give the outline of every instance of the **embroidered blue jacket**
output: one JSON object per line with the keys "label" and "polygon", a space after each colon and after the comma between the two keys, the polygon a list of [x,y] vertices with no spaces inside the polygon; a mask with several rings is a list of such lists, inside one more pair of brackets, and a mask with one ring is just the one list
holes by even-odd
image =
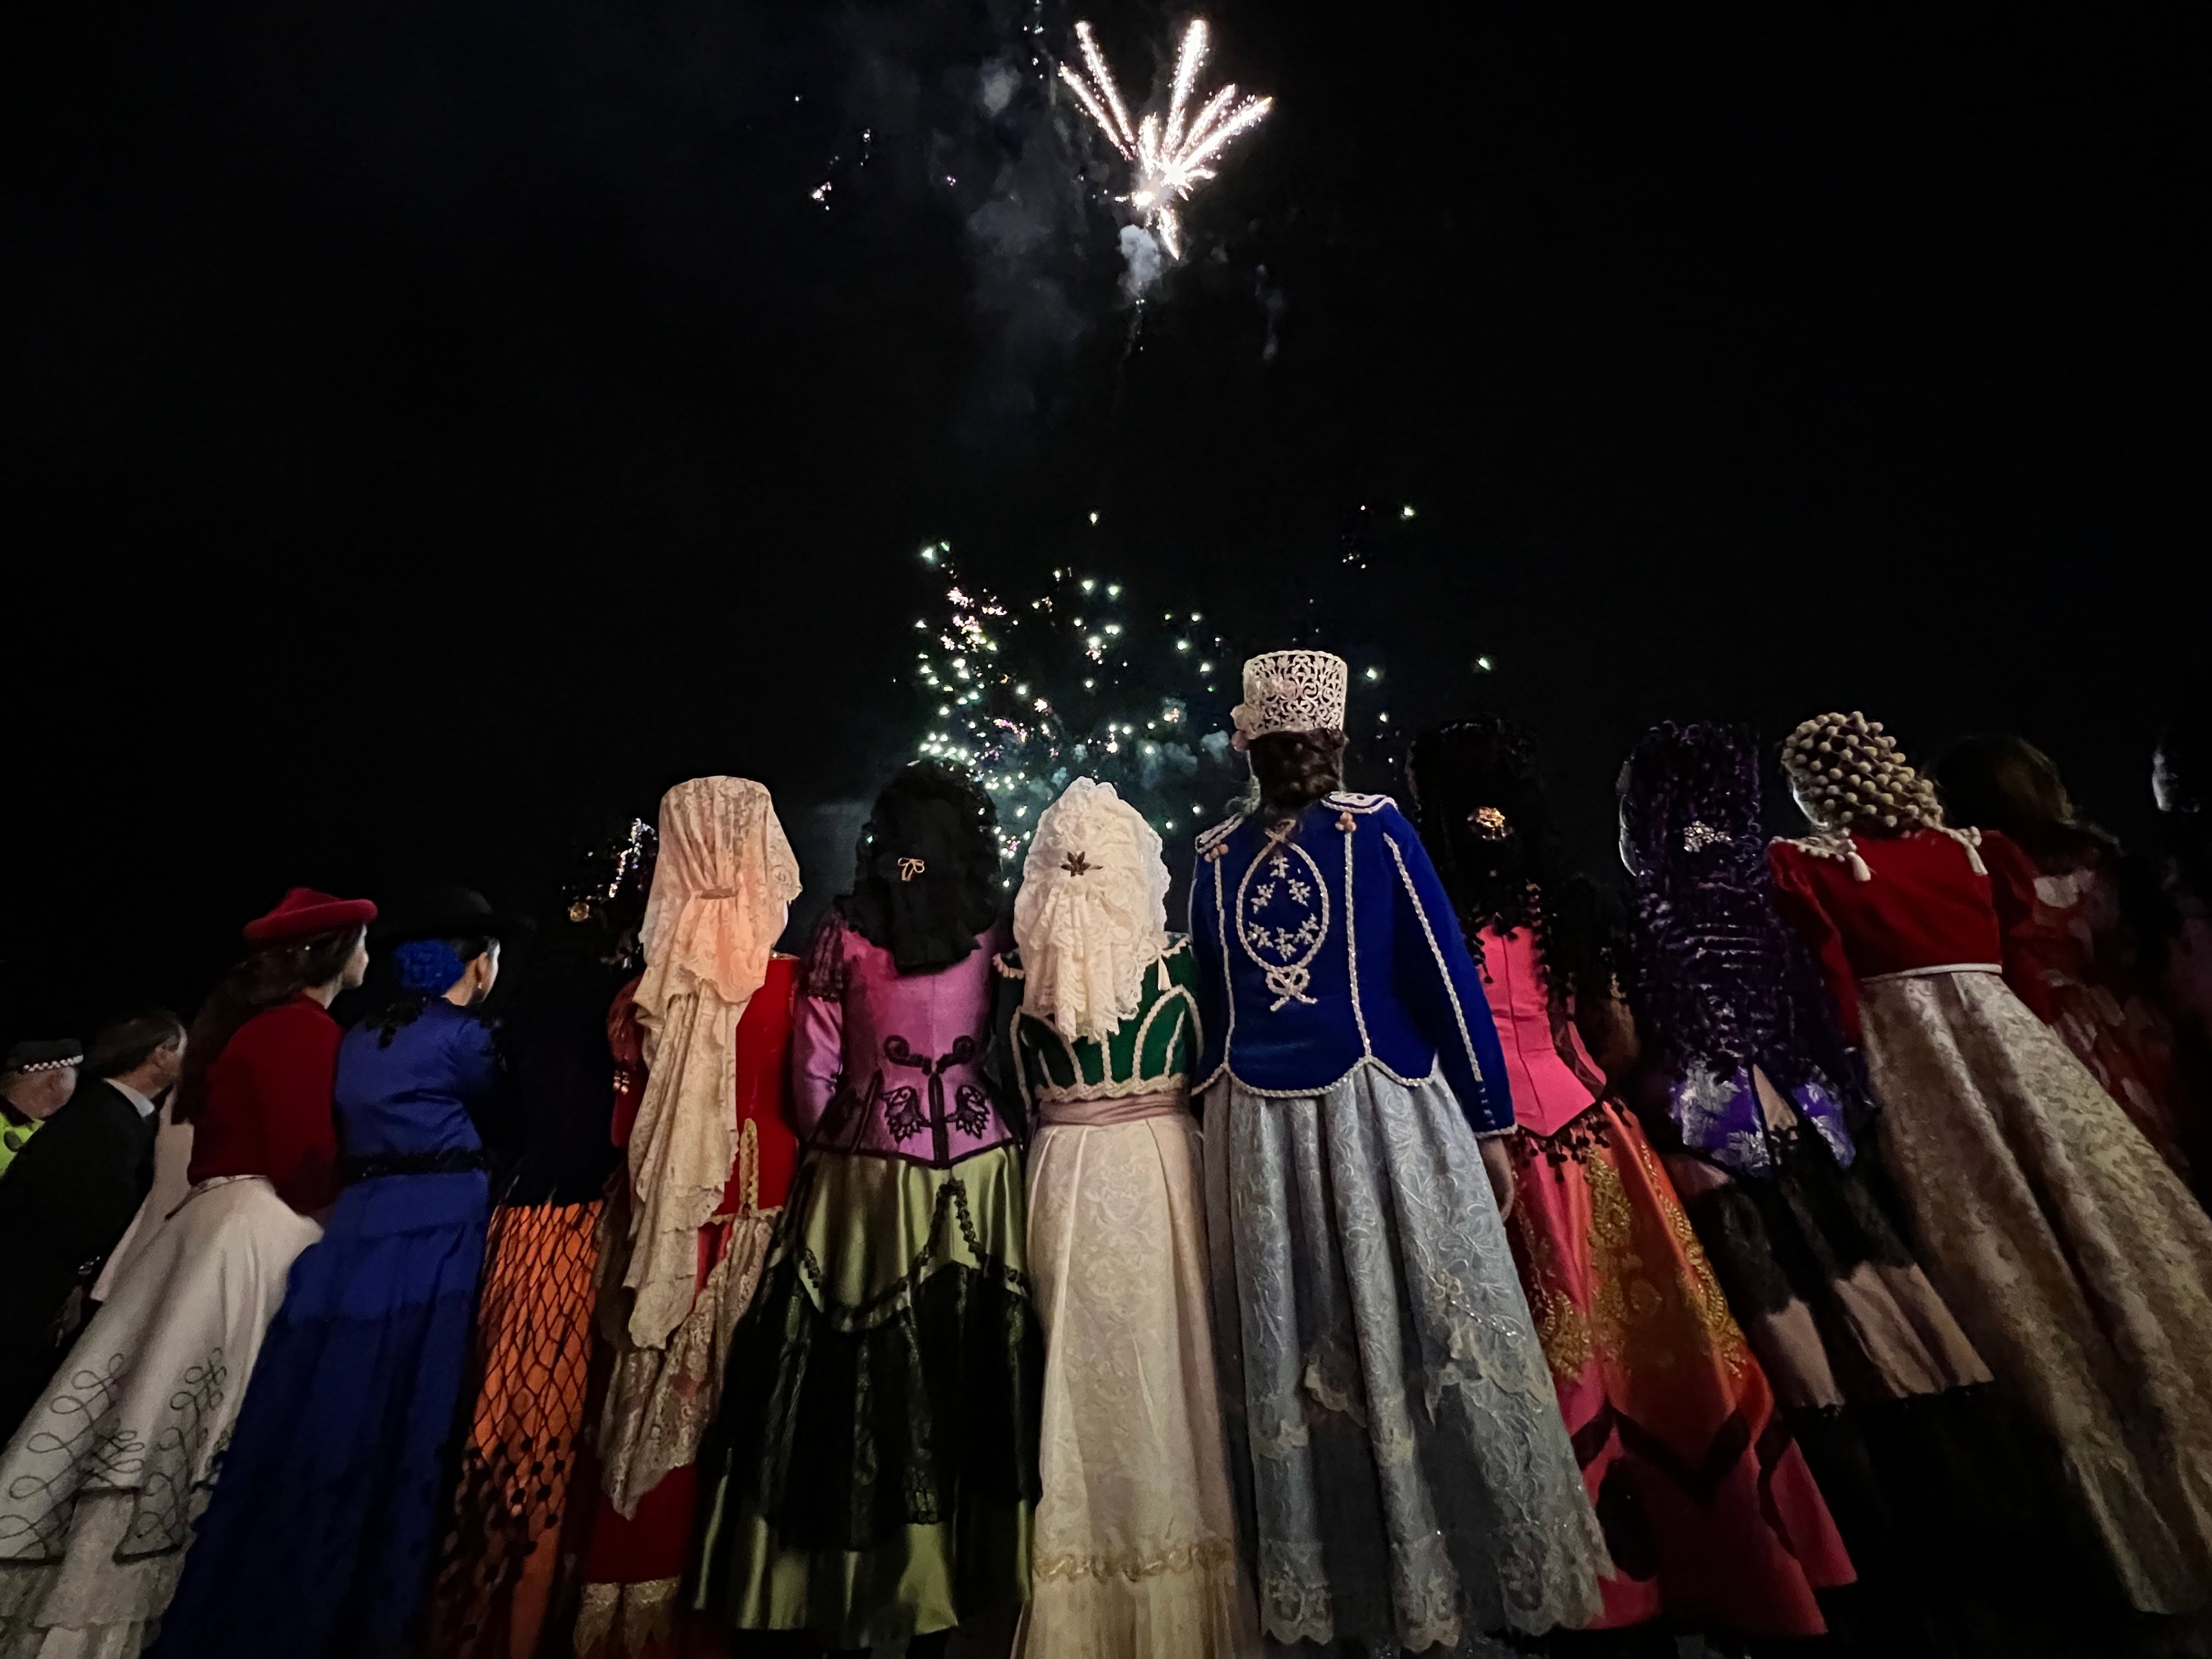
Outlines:
{"label": "embroidered blue jacket", "polygon": [[1365,1064],[1410,1085],[1441,1072],[1478,1133],[1502,1133],[1514,1123],[1501,1049],[1486,996],[1439,878],[1413,828],[1387,796],[1335,793],[1303,811],[1286,838],[1272,841],[1255,817],[1236,818],[1199,836],[1190,914],[1206,1044],[1198,1074],[1206,1087],[1226,1073],[1254,1092],[1302,1095],[1322,1091]]}

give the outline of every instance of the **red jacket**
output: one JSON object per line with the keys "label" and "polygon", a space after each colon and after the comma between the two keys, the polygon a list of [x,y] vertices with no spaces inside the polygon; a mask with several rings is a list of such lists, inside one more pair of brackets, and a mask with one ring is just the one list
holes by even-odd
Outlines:
{"label": "red jacket", "polygon": [[1922,830],[1895,836],[1856,835],[1852,839],[1872,878],[1859,881],[1845,860],[1815,855],[1791,842],[1776,842],[1769,850],[1782,910],[1813,946],[1852,1042],[1859,1041],[1857,983],[1864,978],[1932,967],[1978,965],[2000,968],[2010,987],[2040,1018],[2049,1018],[2047,990],[2036,969],[2033,902],[2035,867],[2017,845],[1996,831],[1982,831],[1978,854],[1987,873],[1976,873],[1966,847],[1942,831]]}
{"label": "red jacket", "polygon": [[193,1123],[193,1150],[187,1178],[194,1182],[218,1176],[258,1175],[269,1177],[278,1194],[298,1212],[313,1214],[334,1202],[340,1187],[332,1092],[342,1030],[320,1004],[303,995],[258,1014],[240,1028],[208,1069],[206,1101]]}

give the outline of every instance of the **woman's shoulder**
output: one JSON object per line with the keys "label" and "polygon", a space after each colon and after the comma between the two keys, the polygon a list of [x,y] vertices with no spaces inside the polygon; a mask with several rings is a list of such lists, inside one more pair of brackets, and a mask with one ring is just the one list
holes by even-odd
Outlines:
{"label": "woman's shoulder", "polygon": [[343,1035],[342,1029],[322,1005],[304,995],[260,1011],[243,1024],[225,1046],[223,1057],[236,1055],[241,1058],[260,1052],[301,1045],[334,1045]]}

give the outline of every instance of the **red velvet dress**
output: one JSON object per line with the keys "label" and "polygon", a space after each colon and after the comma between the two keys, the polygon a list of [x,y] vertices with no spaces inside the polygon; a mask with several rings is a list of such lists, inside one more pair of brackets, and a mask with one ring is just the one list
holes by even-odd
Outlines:
{"label": "red velvet dress", "polygon": [[2185,1612],[2212,1598],[2212,1224],[2177,1176],[2047,1024],[2051,988],[2039,969],[2032,864],[2006,837],[1920,830],[1896,836],[1778,842],[1771,853],[1783,909],[1811,943],[1863,1052],[1881,1112],[1875,1146],[1905,1206],[1927,1273],[2021,1413],[2051,1439],[2084,1521],[2131,1601],[2147,1612]]}
{"label": "red velvet dress", "polygon": [[[789,1125],[787,1060],[799,961],[777,954],[737,1026],[733,1100],[738,1147],[721,1206],[700,1234],[694,1310],[663,1350],[647,1354],[629,1346],[619,1288],[624,1265],[628,1202],[610,1200],[609,1247],[603,1255],[602,1332],[616,1350],[615,1368],[601,1421],[599,1456],[605,1468],[583,1557],[584,1589],[574,1648],[581,1659],[720,1653],[728,1649],[719,1626],[681,1612],[677,1600],[693,1535],[697,1437],[714,1415],[733,1328],[751,1298],[797,1162],[798,1145]],[[635,981],[621,991],[609,1017],[610,1038],[617,1062],[612,1137],[626,1146],[644,1088],[643,1036],[633,1002]],[[610,1492],[630,1496],[635,1508],[626,1517]],[[611,1183],[618,1196],[628,1194],[626,1166]]]}
{"label": "red velvet dress", "polygon": [[1532,931],[1523,927],[1505,937],[1486,928],[1478,936],[1482,979],[1498,1029],[1517,1126],[1508,1136],[1517,1184],[1507,1231],[1566,1423],[1614,1564],[1597,1627],[1613,1628],[1662,1619],[1753,1637],[1812,1637],[1827,1628],[1813,1592],[1853,1582],[1854,1570],[1822,1498],[1662,1165],[1635,1117],[1603,1098],[1605,1082],[1570,1022],[1554,1010]]}

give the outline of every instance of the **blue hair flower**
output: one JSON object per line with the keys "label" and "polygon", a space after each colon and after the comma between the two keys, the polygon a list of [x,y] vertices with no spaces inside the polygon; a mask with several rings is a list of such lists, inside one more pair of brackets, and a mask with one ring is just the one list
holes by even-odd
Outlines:
{"label": "blue hair flower", "polygon": [[396,946],[391,956],[400,984],[408,992],[428,996],[441,995],[460,980],[466,968],[453,948],[441,939],[411,940]]}

